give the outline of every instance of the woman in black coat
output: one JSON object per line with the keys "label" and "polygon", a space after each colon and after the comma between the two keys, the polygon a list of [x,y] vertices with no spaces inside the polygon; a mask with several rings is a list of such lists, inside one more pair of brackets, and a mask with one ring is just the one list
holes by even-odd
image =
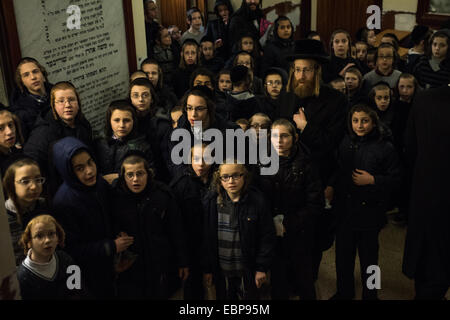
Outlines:
{"label": "woman in black coat", "polygon": [[378,236],[381,229],[386,224],[386,213],[390,197],[393,190],[400,185],[400,166],[398,156],[392,144],[385,137],[376,112],[367,105],[356,105],[351,110],[348,117],[348,128],[349,134],[343,139],[338,150],[338,168],[333,185],[335,190],[335,208],[337,212],[336,253],[337,293],[332,299],[354,299],[354,267],[356,251],[358,249],[361,267],[361,276],[363,290],[362,297],[369,300],[377,299],[377,293],[375,289],[370,290],[366,285],[368,277],[367,268],[372,265],[378,265]]}
{"label": "woman in black coat", "polygon": [[286,61],[285,56],[294,52],[295,45],[294,44],[294,29],[291,21],[285,16],[280,16],[274,21],[273,36],[273,40],[269,41],[264,48],[264,54],[262,59],[261,74],[264,75],[270,67],[282,68],[288,73],[291,65]]}
{"label": "woman in black coat", "polygon": [[406,130],[406,157],[413,171],[410,208],[403,262],[403,273],[410,278],[415,279],[416,299],[443,299],[450,285],[450,218],[448,206],[448,182],[450,178],[448,167],[450,160],[450,150],[449,146],[450,136],[448,121],[450,115],[448,104],[450,97],[450,87],[446,86],[438,89],[431,89],[420,93],[415,97]]}
{"label": "woman in black coat", "polygon": [[114,174],[116,179],[120,171],[120,167],[125,155],[131,150],[138,150],[144,153],[146,159],[152,168],[154,166],[151,145],[146,139],[145,135],[139,134],[137,127],[137,118],[135,110],[129,101],[125,100],[118,100],[111,103],[106,113],[105,132],[105,137],[96,141],[96,153],[99,164],[100,170],[103,175]]}
{"label": "woman in black coat", "polygon": [[302,145],[298,143],[298,135],[293,125],[287,119],[279,119],[272,124],[272,144],[279,156],[279,169],[276,175],[259,175],[259,185],[264,194],[270,201],[270,206],[277,230],[277,243],[276,256],[272,270],[272,299],[288,299],[291,294],[299,295],[301,299],[314,300],[315,296],[312,250],[314,246],[314,233],[316,220],[324,205],[324,198],[322,185],[318,171],[309,157],[307,149]]}
{"label": "woman in black coat", "polygon": [[188,275],[187,262],[187,254],[185,246],[184,230],[181,217],[174,197],[167,186],[154,180],[152,171],[144,157],[140,153],[132,152],[123,161],[119,179],[115,181],[114,196],[112,204],[113,231],[118,234],[122,232],[134,238],[134,242],[122,256],[122,262],[131,259],[129,268],[119,274],[117,282],[118,294],[120,298],[135,299],[169,299],[168,275],[171,270],[171,259],[175,258],[179,271],[180,278],[185,281]]}
{"label": "woman in black coat", "polygon": [[202,205],[202,198],[207,194],[212,178],[213,169],[210,164],[207,164],[203,158],[204,151],[206,148],[206,144],[197,146],[202,149],[199,155],[194,153],[194,146],[191,150],[191,165],[188,167],[172,180],[170,186],[174,194],[181,212],[184,227],[187,237],[187,244],[189,255],[189,277],[184,285],[184,299],[202,300],[204,298],[203,281],[203,275],[200,264],[203,255],[202,248],[202,240],[203,224],[204,215]]}

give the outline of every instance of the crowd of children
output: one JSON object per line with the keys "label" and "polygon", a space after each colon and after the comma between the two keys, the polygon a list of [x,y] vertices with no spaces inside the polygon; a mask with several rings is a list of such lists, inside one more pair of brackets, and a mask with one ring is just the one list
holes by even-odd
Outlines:
{"label": "crowd of children", "polygon": [[[386,212],[394,208],[400,209],[393,222],[407,224],[411,168],[405,153],[404,137],[409,114],[417,92],[448,85],[450,81],[450,29],[433,32],[426,26],[416,26],[412,32],[412,47],[406,57],[399,57],[396,35],[386,34],[376,47],[376,32],[362,27],[355,37],[343,29],[334,30],[328,47],[323,45],[317,32],[311,32],[306,43],[313,48],[329,48],[329,56],[302,60],[298,54],[301,42],[294,41],[294,25],[287,16],[279,16],[270,27],[261,15],[259,1],[245,0],[235,14],[229,1],[217,0],[214,9],[218,19],[205,24],[204,13],[194,7],[187,11],[188,30],[182,34],[177,26],[163,27],[151,19],[149,57],[131,74],[128,96],[108,104],[103,135],[96,138],[82,111],[82,104],[76,86],[66,81],[51,84],[44,67],[34,58],[23,58],[17,66],[16,89],[10,99],[10,106],[0,109],[0,160],[6,207],[23,299],[140,299],[168,299],[178,288],[183,288],[184,299],[204,300],[206,288],[215,285],[217,299],[259,299],[261,288],[270,283],[271,299],[316,298],[315,288],[322,251],[329,248],[335,238],[337,291],[333,299],[354,299],[354,263],[358,251],[362,269],[378,264],[379,234],[386,222]],[[256,139],[258,151],[264,142],[279,157],[279,168],[275,175],[264,175],[259,153],[257,163],[242,163],[235,158],[224,158],[221,164],[210,163],[216,152],[203,133],[208,129],[240,130]],[[182,153],[187,162],[175,163],[172,156],[181,151],[173,137],[181,128],[190,135],[189,154]],[[72,265],[80,266],[82,277],[80,289],[67,289],[67,268]],[[326,232],[318,226],[325,209],[333,218]],[[363,285],[363,299],[377,299],[377,293]],[[237,32],[244,16],[254,19],[245,25],[244,32]],[[254,21],[259,21],[259,34],[252,31]],[[224,139],[223,151],[233,147]],[[203,136],[195,129],[200,121]],[[362,272],[362,282],[366,283],[367,275]],[[334,105],[323,107],[331,99]]]}

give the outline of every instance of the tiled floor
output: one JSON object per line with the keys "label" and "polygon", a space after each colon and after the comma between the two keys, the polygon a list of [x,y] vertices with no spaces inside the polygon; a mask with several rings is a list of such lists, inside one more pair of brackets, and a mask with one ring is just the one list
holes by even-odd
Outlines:
{"label": "tiled floor", "polygon": [[[389,224],[380,233],[379,241],[380,245],[379,254],[379,264],[381,272],[381,288],[378,294],[379,299],[384,300],[410,300],[414,298],[414,282],[401,273],[404,245],[406,234],[406,227],[400,227]],[[319,273],[319,278],[316,284],[317,299],[321,300],[327,300],[335,293],[336,287],[335,258],[334,246],[323,253],[323,257]],[[360,300],[362,291],[360,274],[359,259],[357,258],[355,265],[355,280],[356,300]],[[177,300],[183,295],[179,292],[171,298]],[[450,289],[445,297],[450,301]]]}

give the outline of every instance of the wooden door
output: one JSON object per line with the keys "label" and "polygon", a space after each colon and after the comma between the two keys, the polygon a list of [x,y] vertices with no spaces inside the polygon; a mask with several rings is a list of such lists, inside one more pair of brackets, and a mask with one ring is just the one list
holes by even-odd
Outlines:
{"label": "wooden door", "polygon": [[164,0],[165,1],[161,1],[161,5],[160,9],[161,15],[161,24],[167,27],[171,25],[177,25],[183,32],[187,30],[186,18],[187,4],[187,0],[172,0],[168,1]]}
{"label": "wooden door", "polygon": [[329,48],[329,43],[330,37],[334,30],[339,29],[343,29],[349,32],[354,42],[355,39],[355,34],[359,28],[366,26],[367,18],[371,15],[366,13],[367,9],[370,5],[378,5],[382,12],[382,0],[317,0],[317,29],[327,49]]}

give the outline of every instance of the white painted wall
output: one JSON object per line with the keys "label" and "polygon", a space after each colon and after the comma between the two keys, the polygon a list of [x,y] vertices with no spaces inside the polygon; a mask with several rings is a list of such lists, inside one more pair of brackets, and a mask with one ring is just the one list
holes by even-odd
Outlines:
{"label": "white painted wall", "polygon": [[389,11],[402,12],[395,15],[395,29],[403,31],[412,31],[412,30],[416,24],[416,14],[417,10],[418,0],[383,0],[383,12],[391,12]]}
{"label": "white painted wall", "polygon": [[145,29],[145,24],[143,4],[143,0],[132,0],[132,4],[133,18],[135,38],[136,52],[136,58],[138,69],[140,64],[147,56],[146,38]]}

